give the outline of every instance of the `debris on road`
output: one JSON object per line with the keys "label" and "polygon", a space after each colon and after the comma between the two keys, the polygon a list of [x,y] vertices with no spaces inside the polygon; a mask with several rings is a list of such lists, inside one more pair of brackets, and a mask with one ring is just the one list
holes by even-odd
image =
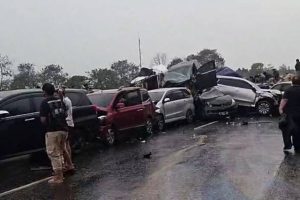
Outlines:
{"label": "debris on road", "polygon": [[240,124],[243,125],[256,124],[269,123],[273,123],[270,121],[262,121],[252,122],[244,121]]}

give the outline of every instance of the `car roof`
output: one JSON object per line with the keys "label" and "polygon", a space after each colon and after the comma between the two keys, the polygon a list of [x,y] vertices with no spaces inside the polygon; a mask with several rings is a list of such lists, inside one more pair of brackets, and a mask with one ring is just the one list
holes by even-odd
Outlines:
{"label": "car roof", "polygon": [[87,94],[89,95],[98,94],[108,93],[106,94],[111,93],[111,94],[118,93],[124,91],[131,91],[140,89],[143,90],[147,90],[139,87],[122,87],[118,89],[99,90],[98,90],[92,93]]}
{"label": "car roof", "polygon": [[[42,93],[42,89],[18,89],[16,90],[0,91],[0,100],[11,97],[19,95],[27,94],[38,93]],[[80,89],[70,89],[66,88],[66,92],[77,92],[86,93],[86,90]]]}
{"label": "car roof", "polygon": [[183,87],[173,87],[171,88],[161,88],[148,91],[149,93],[154,92],[165,92],[173,90],[183,89],[187,90],[187,88]]}
{"label": "car roof", "polygon": [[232,79],[239,80],[246,80],[248,79],[237,77],[229,76],[225,76],[217,75],[217,78]]}
{"label": "car roof", "polygon": [[291,81],[287,81],[285,82],[280,82],[275,84],[274,87],[275,85],[286,84],[292,84],[292,82]]}

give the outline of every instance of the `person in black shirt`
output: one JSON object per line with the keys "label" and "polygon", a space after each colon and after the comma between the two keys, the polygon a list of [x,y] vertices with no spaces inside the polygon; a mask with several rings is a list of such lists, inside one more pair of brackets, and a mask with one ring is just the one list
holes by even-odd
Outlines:
{"label": "person in black shirt", "polygon": [[44,92],[45,98],[42,102],[40,106],[40,116],[42,124],[46,127],[47,131],[45,136],[46,146],[46,150],[52,166],[54,173],[54,175],[48,182],[52,184],[58,184],[63,182],[63,164],[64,162],[63,153],[65,149],[65,142],[67,138],[67,124],[65,120],[66,116],[65,107],[62,101],[58,98],[54,96],[55,89],[53,85],[48,83],[45,83],[42,88],[43,92]]}
{"label": "person in black shirt", "polygon": [[299,77],[300,74],[300,63],[299,59],[296,59],[296,63],[295,67],[296,73]]}
{"label": "person in black shirt", "polygon": [[[287,122],[285,126],[282,130],[283,130],[284,150],[285,151],[287,151],[291,149],[293,144],[294,148],[295,152],[300,152],[300,77],[295,75],[292,79],[292,87],[288,88],[285,92],[280,104],[279,109],[280,114],[282,115],[286,115]],[[293,143],[291,141],[291,135],[293,139]]]}

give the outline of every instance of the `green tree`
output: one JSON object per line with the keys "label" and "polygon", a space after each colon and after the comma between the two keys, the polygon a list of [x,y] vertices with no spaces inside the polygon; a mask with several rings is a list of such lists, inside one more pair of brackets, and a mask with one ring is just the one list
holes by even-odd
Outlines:
{"label": "green tree", "polygon": [[180,58],[176,58],[172,59],[172,61],[168,64],[167,68],[168,66],[168,68],[181,62],[182,62],[184,61]]}
{"label": "green tree", "polygon": [[189,55],[186,59],[189,61],[193,60],[197,60],[200,64],[201,65],[202,65],[210,61],[214,60],[216,65],[216,67],[223,67],[225,63],[225,59],[221,56],[221,54],[217,52],[217,49],[203,49],[203,50],[199,52],[199,53],[195,55],[193,54]]}
{"label": "green tree", "polygon": [[121,85],[120,84],[119,78],[116,72],[110,69],[106,69],[98,68],[100,69],[95,69],[88,72],[89,80],[93,88],[100,89],[110,89],[117,88]]}
{"label": "green tree", "polygon": [[66,85],[69,88],[73,88],[80,89],[84,88],[84,86],[88,81],[88,77],[80,75],[76,75],[71,77],[67,80]]}
{"label": "green tree", "polygon": [[62,67],[59,65],[57,65],[51,64],[42,69],[40,73],[39,74],[39,80],[41,84],[48,82],[53,84],[57,87],[60,85],[64,85],[67,79],[68,75],[68,74],[63,72],[63,67]]}
{"label": "green tree", "polygon": [[14,77],[11,84],[11,88],[14,89],[33,88],[35,88],[37,85],[38,81],[36,75],[35,69],[33,64],[29,63],[23,63],[18,66],[18,74],[14,75]]}
{"label": "green tree", "polygon": [[1,53],[0,56],[0,90],[3,90],[8,89],[9,84],[10,80],[9,79],[12,75],[10,68],[11,62],[7,56],[1,56]]}
{"label": "green tree", "polygon": [[293,69],[292,70],[290,66],[287,66],[283,64],[280,66],[279,67],[279,73],[284,76],[284,75],[292,73],[296,73],[295,72]]}
{"label": "green tree", "polygon": [[254,63],[251,65],[250,74],[251,76],[255,76],[255,75],[263,73],[264,69],[264,64],[262,63]]}
{"label": "green tree", "polygon": [[127,60],[124,60],[116,62],[111,65],[111,69],[116,73],[119,80],[119,85],[126,86],[128,86],[133,78],[134,78],[138,75],[139,71],[139,67],[132,63],[128,63],[128,61]]}

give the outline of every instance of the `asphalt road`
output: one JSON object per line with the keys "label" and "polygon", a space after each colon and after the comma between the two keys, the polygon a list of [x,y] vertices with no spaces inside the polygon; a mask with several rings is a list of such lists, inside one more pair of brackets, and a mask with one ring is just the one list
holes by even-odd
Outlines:
{"label": "asphalt road", "polygon": [[[285,155],[282,151],[282,143],[281,134],[277,127],[276,119],[266,118],[262,119],[256,118],[246,118],[231,122],[219,122],[203,128],[193,129],[201,124],[197,123],[193,125],[175,124],[170,125],[165,132],[154,136],[144,143],[136,140],[126,141],[112,148],[104,149],[100,146],[94,145],[76,157],[77,174],[66,179],[65,183],[59,186],[49,186],[46,181],[15,191],[8,195],[1,197],[0,199],[78,199],[82,200],[107,199],[177,199],[181,200],[190,199],[219,200],[230,199],[244,200],[252,199],[273,200],[300,199],[300,156],[295,154]],[[24,159],[0,164],[0,196],[4,192],[50,176],[50,171],[30,171],[28,159]],[[255,123],[243,126],[239,123],[245,120]],[[149,152],[153,153],[150,159],[144,158],[144,154],[148,154]],[[271,123],[257,123],[261,121],[271,121]]]}

